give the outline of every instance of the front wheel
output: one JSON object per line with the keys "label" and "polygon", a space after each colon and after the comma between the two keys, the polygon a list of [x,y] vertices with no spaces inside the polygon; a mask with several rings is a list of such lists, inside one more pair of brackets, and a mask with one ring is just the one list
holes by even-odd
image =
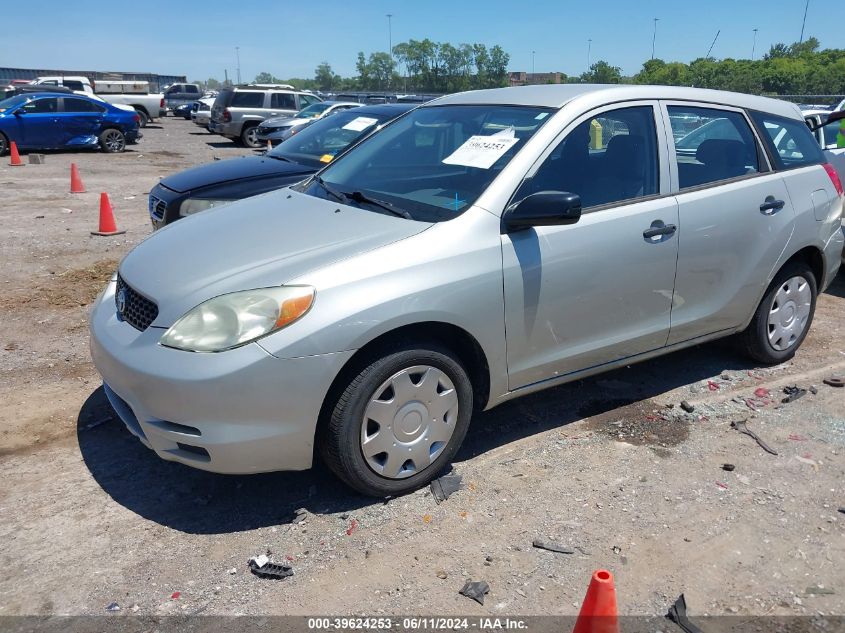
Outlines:
{"label": "front wheel", "polygon": [[434,344],[407,346],[399,351],[385,355],[370,363],[352,378],[337,398],[320,441],[320,451],[325,462],[340,479],[359,492],[374,496],[394,496],[411,492],[433,480],[452,459],[463,441],[470,422],[473,406],[473,390],[467,373],[458,359],[449,351]]}
{"label": "front wheel", "polygon": [[114,128],[110,128],[103,131],[99,137],[99,144],[103,151],[110,153],[122,152],[125,150],[126,140],[124,134],[119,130]]}
{"label": "front wheel", "polygon": [[742,334],[747,352],[756,361],[767,364],[776,364],[791,359],[807,335],[814,316],[817,294],[816,279],[809,266],[803,262],[793,262],[782,269],[769,286],[748,327]]}
{"label": "front wheel", "polygon": [[9,147],[9,143],[5,136],[0,132],[0,156],[3,156],[7,152]]}

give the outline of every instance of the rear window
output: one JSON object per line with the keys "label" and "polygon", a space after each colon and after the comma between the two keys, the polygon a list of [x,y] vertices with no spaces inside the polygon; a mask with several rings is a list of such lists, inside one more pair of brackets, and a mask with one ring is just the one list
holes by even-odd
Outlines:
{"label": "rear window", "polygon": [[83,85],[81,81],[67,80],[63,80],[63,85],[73,91],[84,91]]}
{"label": "rear window", "polygon": [[791,119],[752,110],[750,114],[758,126],[764,131],[763,138],[769,149],[777,168],[782,169],[796,168],[825,162],[825,157],[817,141],[813,136],[803,121]]}
{"label": "rear window", "polygon": [[232,97],[229,106],[234,107],[260,108],[263,107],[265,92],[234,92]]}

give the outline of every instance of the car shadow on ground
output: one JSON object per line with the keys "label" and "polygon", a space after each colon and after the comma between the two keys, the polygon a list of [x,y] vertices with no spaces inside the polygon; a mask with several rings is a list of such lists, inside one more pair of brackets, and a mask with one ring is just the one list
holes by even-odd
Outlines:
{"label": "car shadow on ground", "polygon": [[[100,387],[89,396],[78,415],[77,438],[84,462],[99,486],[119,504],[148,519],[184,532],[208,534],[228,533],[291,522],[297,508],[303,507],[315,514],[347,512],[381,501],[362,496],[339,484],[330,472],[319,462],[311,471],[237,476],[212,474],[160,459],[129,433],[110,408],[103,391]],[[475,414],[464,444],[454,462],[459,463],[515,441],[635,402],[646,400],[677,387],[727,372],[745,371],[753,367],[729,340],[697,347],[508,402],[490,411]],[[96,423],[112,415],[113,419],[105,423]]]}
{"label": "car shadow on ground", "polygon": [[239,149],[242,147],[232,141],[228,141],[216,142],[207,142],[207,145],[213,148],[218,149]]}
{"label": "car shadow on ground", "polygon": [[843,263],[838,274],[830,286],[826,289],[825,293],[840,298],[845,298],[845,263]]}

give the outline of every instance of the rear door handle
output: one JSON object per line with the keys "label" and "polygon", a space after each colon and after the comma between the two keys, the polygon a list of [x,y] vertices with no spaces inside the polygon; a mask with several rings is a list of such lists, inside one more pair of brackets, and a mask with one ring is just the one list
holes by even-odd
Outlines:
{"label": "rear door handle", "polygon": [[662,226],[653,226],[647,230],[643,231],[643,238],[652,238],[654,237],[673,234],[677,229],[676,225],[670,224]]}
{"label": "rear door handle", "polygon": [[760,205],[760,211],[766,215],[773,215],[779,211],[785,206],[785,202],[782,200],[777,200],[772,196],[768,196],[765,200],[763,204]]}

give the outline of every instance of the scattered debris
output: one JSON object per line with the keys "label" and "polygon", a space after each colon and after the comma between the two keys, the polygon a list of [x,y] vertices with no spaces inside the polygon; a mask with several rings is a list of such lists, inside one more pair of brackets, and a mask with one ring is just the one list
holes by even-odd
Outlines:
{"label": "scattered debris", "polygon": [[787,396],[780,401],[785,404],[792,402],[802,397],[807,394],[807,390],[802,388],[797,387],[797,385],[791,385],[783,388],[783,392]]}
{"label": "scattered debris", "polygon": [[431,522],[432,520],[432,518],[430,514],[424,514],[422,518],[423,522],[427,524]]}
{"label": "scattered debris", "polygon": [[455,492],[462,489],[462,475],[453,472],[432,481],[430,485],[430,489],[435,500],[438,504],[446,500]]}
{"label": "scattered debris", "polygon": [[612,551],[616,554],[620,554],[622,551],[621,547],[615,545],[612,547]]}
{"label": "scattered debris", "polygon": [[724,471],[730,472],[735,470],[735,464],[725,463],[721,466]]}
{"label": "scattered debris", "polygon": [[113,612],[119,611],[120,607],[117,602],[112,602],[106,607],[106,611]]}
{"label": "scattered debris", "polygon": [[442,570],[439,570],[436,574],[437,578],[443,580],[447,579],[448,575],[446,571]]}
{"label": "scattered debris", "polygon": [[711,391],[716,391],[720,389],[720,386],[716,383],[708,379],[707,383],[708,389]]}
{"label": "scattered debris", "polygon": [[237,574],[237,568],[235,567],[231,568],[226,572],[230,575],[233,575]]}
{"label": "scattered debris", "polygon": [[816,386],[815,385],[811,385],[809,388],[810,393],[814,395],[816,395],[818,394],[818,390]]}
{"label": "scattered debris", "polygon": [[305,508],[300,508],[295,511],[295,515],[291,522],[295,524],[303,522],[307,517],[309,513]]}
{"label": "scattered debris", "polygon": [[829,386],[834,387],[840,388],[845,386],[845,377],[835,375],[824,379],[823,383]]}
{"label": "scattered debris", "polygon": [[687,616],[686,609],[686,604],[684,594],[681,594],[674,604],[670,607],[666,616],[670,620],[676,624],[687,633],[703,633],[701,629],[694,625]]}
{"label": "scattered debris", "polygon": [[255,575],[263,578],[282,579],[293,575],[292,567],[285,565],[273,563],[266,555],[263,554],[249,559],[248,564],[251,572]]}
{"label": "scattered debris", "polygon": [[532,543],[533,547],[546,550],[553,552],[565,554],[574,554],[575,550],[563,546],[556,543],[551,542],[547,542],[536,539]]}
{"label": "scattered debris", "polygon": [[357,520],[353,517],[350,522],[349,526],[346,530],[346,534],[347,536],[351,536],[357,528],[358,524]]}
{"label": "scattered debris", "polygon": [[805,594],[810,595],[835,595],[835,591],[831,588],[825,587],[822,585],[813,585],[815,586],[810,586],[805,590]]}
{"label": "scattered debris", "polygon": [[801,462],[812,466],[815,467],[818,465],[815,461],[807,457],[801,456],[795,456],[795,459]]}
{"label": "scattered debris", "polygon": [[471,580],[467,580],[465,585],[459,592],[460,594],[470,598],[482,605],[484,604],[484,595],[490,592],[490,588],[487,582],[481,581],[474,582]]}
{"label": "scattered debris", "polygon": [[755,389],[754,393],[755,397],[760,398],[766,398],[770,397],[770,393],[769,389],[761,387],[760,387],[756,389]]}
{"label": "scattered debris", "polygon": [[173,600],[177,600],[180,598],[181,594],[181,592],[179,591],[174,591],[171,595],[171,599]]}
{"label": "scattered debris", "polygon": [[770,447],[753,431],[748,428],[744,419],[743,420],[731,422],[731,427],[743,434],[745,434],[753,438],[763,450],[773,455],[779,455],[776,451]]}
{"label": "scattered debris", "polygon": [[790,434],[788,437],[789,440],[794,441],[807,441],[807,438],[797,434]]}
{"label": "scattered debris", "polygon": [[839,513],[845,514],[845,506],[837,508]]}
{"label": "scattered debris", "polygon": [[718,487],[722,489],[728,489],[728,486],[725,484],[719,481],[717,481],[715,482]]}
{"label": "scattered debris", "polygon": [[694,412],[695,408],[695,407],[685,400],[680,403],[680,406],[685,412],[690,413]]}

